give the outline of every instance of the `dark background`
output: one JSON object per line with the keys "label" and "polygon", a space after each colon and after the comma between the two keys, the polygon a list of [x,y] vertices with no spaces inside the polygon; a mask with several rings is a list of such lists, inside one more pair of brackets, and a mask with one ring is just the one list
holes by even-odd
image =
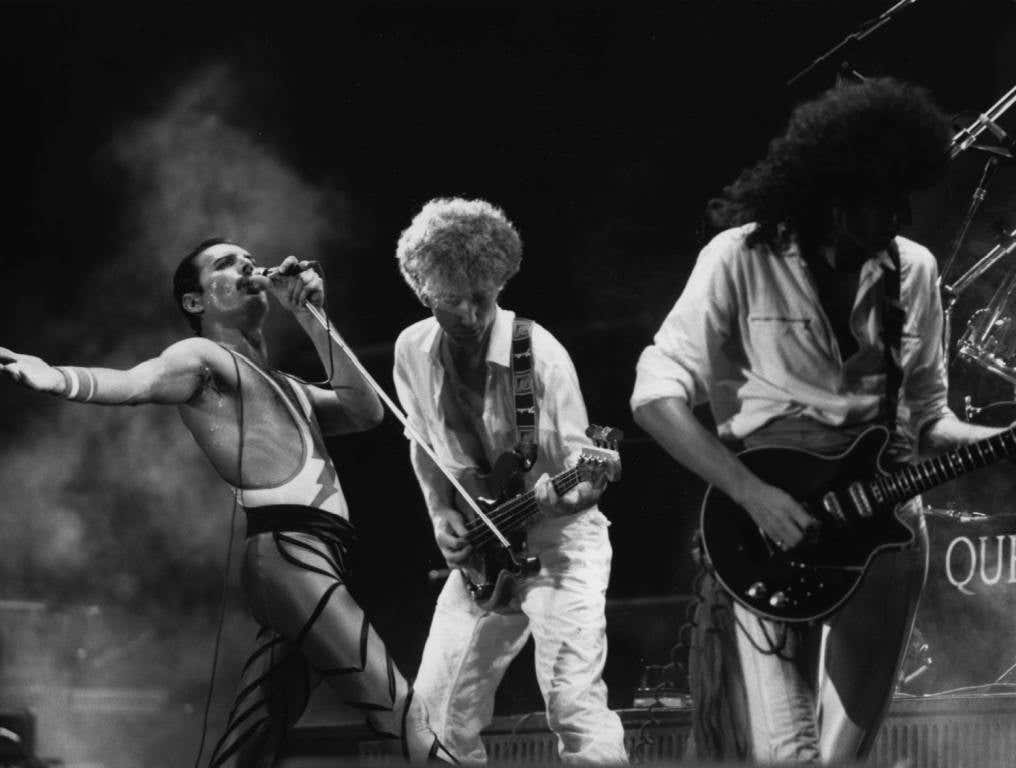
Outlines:
{"label": "dark background", "polygon": [[[503,207],[524,237],[524,262],[501,302],[548,327],[573,353],[592,420],[624,429],[625,477],[604,496],[615,553],[610,591],[611,653],[606,673],[614,706],[629,704],[643,664],[667,662],[682,619],[679,597],[690,592],[692,568],[686,550],[703,486],[664,457],[632,423],[628,406],[636,359],[675,299],[705,238],[703,207],[746,164],[758,159],[795,102],[831,86],[841,60],[867,76],[889,74],[923,83],[963,125],[1016,83],[1016,3],[923,0],[789,89],[784,81],[888,3],[723,1],[646,6],[396,4],[250,7],[157,4],[128,10],[33,3],[0,5],[0,146],[3,152],[0,344],[57,362],[127,367],[188,333],[170,298],[170,273],[184,251],[208,235],[225,235],[248,245],[265,265],[293,252],[325,264],[330,315],[389,393],[392,342],[400,329],[425,314],[398,274],[393,252],[399,234],[426,199],[448,195],[481,196]],[[219,608],[231,502],[170,408],[107,409],[68,404],[2,386],[0,395],[0,516],[8,533],[0,580],[8,611],[0,657],[9,702],[29,701],[61,722],[61,736],[41,740],[52,752],[104,755],[98,727],[81,725],[44,694],[26,692],[46,667],[59,688],[107,685],[169,691],[168,706],[184,720],[155,739],[118,726],[118,748],[154,764],[166,744],[194,752]],[[415,671],[437,588],[426,575],[441,564],[396,420],[389,416],[379,430],[330,442],[360,536],[353,587],[408,675]],[[1016,656],[1011,607],[1002,584],[977,627],[933,612],[920,621],[943,648],[965,632],[997,639],[974,661],[943,658],[930,680],[940,687],[988,682]],[[970,151],[952,164],[947,181],[917,197],[910,235],[945,259],[984,159]],[[997,229],[1016,226],[1016,170],[1002,167],[951,278],[992,247]],[[238,586],[232,582],[213,720],[225,705],[248,640]],[[278,312],[271,320],[271,351],[278,366],[315,378],[322,375],[309,345]],[[1008,502],[1008,470],[995,469],[943,493],[942,501],[996,512]],[[1012,400],[1011,384],[961,363],[950,370],[954,401]],[[540,708],[530,669],[512,670],[498,700],[501,712]],[[1011,268],[1003,263],[980,279],[956,306],[954,339]],[[1000,122],[1016,129],[1016,110]]]}

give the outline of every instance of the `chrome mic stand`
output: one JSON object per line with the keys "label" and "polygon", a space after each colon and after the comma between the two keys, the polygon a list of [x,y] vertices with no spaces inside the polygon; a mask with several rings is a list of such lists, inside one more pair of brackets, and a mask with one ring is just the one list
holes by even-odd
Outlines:
{"label": "chrome mic stand", "polygon": [[[810,72],[844,48],[851,44],[860,42],[887,23],[904,8],[917,2],[917,0],[900,0],[877,17],[864,21],[858,30],[849,34],[840,42],[814,60],[802,70],[789,79],[786,83],[788,87],[793,85]],[[859,77],[856,73],[848,69],[848,74]]]}
{"label": "chrome mic stand", "polygon": [[[1008,246],[1000,251],[998,245],[952,284],[947,284],[945,280],[959,253],[973,219],[987,195],[987,186],[999,162],[999,156],[992,152],[986,162],[979,181],[953,244],[952,251],[938,279],[943,301],[943,331],[942,344],[946,360],[950,358],[952,313],[960,292],[995,263],[1000,258],[1012,250],[1012,239],[1016,234],[1016,230],[1005,237],[1009,242]],[[999,140],[1011,147],[1013,141],[996,122],[1016,101],[1016,86],[1015,85],[985,112],[979,115],[970,125],[956,133],[952,138],[949,151],[950,160],[956,158],[964,151],[974,146],[978,138],[987,130]]]}

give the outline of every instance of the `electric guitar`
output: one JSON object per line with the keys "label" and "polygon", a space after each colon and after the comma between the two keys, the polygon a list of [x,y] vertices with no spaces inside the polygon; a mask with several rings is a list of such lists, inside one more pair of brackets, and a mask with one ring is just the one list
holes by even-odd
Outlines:
{"label": "electric guitar", "polygon": [[901,504],[921,492],[1003,458],[1016,455],[1016,431],[1012,429],[893,472],[884,470],[881,457],[890,437],[886,428],[878,426],[866,429],[842,455],[822,456],[806,451],[777,447],[762,447],[744,451],[738,456],[755,475],[792,495],[820,524],[817,532],[788,551],[781,550],[740,506],[713,486],[707,489],[701,511],[702,545],[720,583],[737,602],[758,615],[784,622],[812,622],[836,611],[855,590],[872,559],[881,551],[902,549],[913,541],[915,533],[896,516]]}
{"label": "electric guitar", "polygon": [[[506,613],[519,581],[538,572],[540,568],[539,558],[525,554],[523,546],[524,528],[539,511],[533,490],[521,492],[521,484],[524,468],[522,459],[516,452],[506,452],[500,456],[489,474],[468,473],[459,479],[484,513],[510,543],[507,548],[457,494],[456,505],[466,520],[466,542],[474,548],[468,563],[461,567],[469,593],[482,610]],[[592,425],[585,432],[596,445],[582,449],[575,466],[556,475],[551,480],[558,495],[563,495],[585,480],[595,483],[619,480],[621,468],[617,444],[621,437],[620,430]]]}

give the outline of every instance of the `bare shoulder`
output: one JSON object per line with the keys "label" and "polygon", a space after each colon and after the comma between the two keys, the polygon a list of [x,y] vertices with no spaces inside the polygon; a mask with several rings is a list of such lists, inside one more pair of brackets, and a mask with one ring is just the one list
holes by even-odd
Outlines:
{"label": "bare shoulder", "polygon": [[195,369],[202,368],[209,368],[216,371],[225,370],[227,365],[231,366],[229,353],[219,345],[205,338],[199,337],[192,337],[175,342],[164,349],[160,356],[164,362],[175,368]]}
{"label": "bare shoulder", "polygon": [[191,337],[174,343],[162,351],[159,357],[163,374],[171,378],[184,377],[193,381],[195,386],[194,395],[198,396],[210,385],[218,392],[234,388],[236,377],[236,364],[232,355],[223,347],[203,337]]}

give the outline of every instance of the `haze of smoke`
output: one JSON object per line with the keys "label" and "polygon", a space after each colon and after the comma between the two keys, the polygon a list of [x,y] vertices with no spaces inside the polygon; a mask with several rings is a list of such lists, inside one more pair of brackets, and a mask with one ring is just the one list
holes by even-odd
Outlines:
{"label": "haze of smoke", "polygon": [[[0,482],[7,502],[0,507],[6,555],[0,562],[1,596],[78,604],[84,601],[129,608],[136,617],[97,622],[97,649],[142,637],[132,655],[159,661],[147,666],[126,660],[90,667],[81,684],[95,685],[116,677],[121,685],[168,684],[167,666],[202,692],[212,641],[211,617],[217,605],[231,496],[181,424],[173,407],[103,408],[54,400],[42,410],[43,423],[25,425],[0,452]],[[64,316],[43,332],[72,354],[61,362],[125,368],[153,355],[189,331],[170,299],[171,274],[182,255],[206,236],[223,235],[246,245],[268,265],[290,252],[324,261],[321,249],[338,240],[337,227],[343,216],[341,195],[306,182],[268,147],[251,138],[257,127],[231,125],[230,114],[241,93],[234,73],[223,66],[204,70],[178,90],[161,113],[118,131],[97,160],[110,177],[115,167],[126,174],[131,207],[124,212],[123,246],[81,283],[82,300],[76,316]],[[81,659],[67,659],[66,640],[51,630],[31,639],[32,646],[11,649],[34,669],[55,665],[51,684],[62,685]],[[93,751],[118,740],[96,728],[76,737],[62,725],[60,743],[47,745],[51,754],[79,753],[85,741]],[[180,622],[181,615],[195,610],[205,618],[194,623]],[[146,639],[147,626],[158,626],[162,635]],[[270,343],[289,336],[284,330],[270,337]]]}

